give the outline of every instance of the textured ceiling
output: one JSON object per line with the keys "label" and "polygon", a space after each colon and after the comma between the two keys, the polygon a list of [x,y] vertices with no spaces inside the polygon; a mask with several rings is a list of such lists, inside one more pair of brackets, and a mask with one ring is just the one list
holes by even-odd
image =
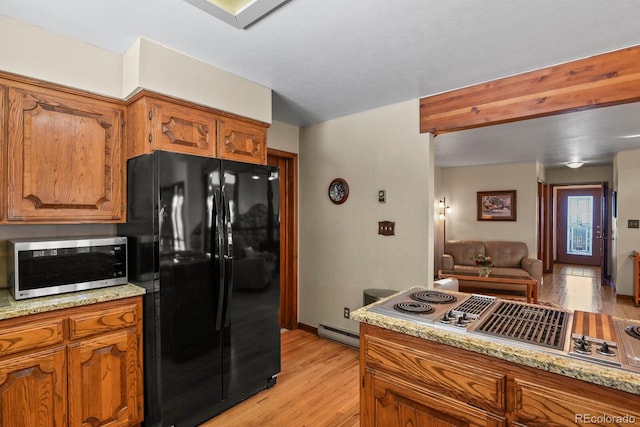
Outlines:
{"label": "textured ceiling", "polygon": [[[273,89],[273,118],[294,125],[307,125],[358,112],[614,50],[640,44],[640,5],[637,0],[546,0],[473,2],[466,0],[289,0],[272,13],[243,30],[232,27],[182,0],[112,0],[108,2],[81,0],[1,0],[1,14],[123,54],[139,36],[143,36],[228,71]],[[545,140],[563,140],[569,132],[573,144],[588,144],[575,135],[586,129],[574,122],[570,131],[559,125],[561,133],[545,134]],[[459,133],[438,136],[437,146],[454,136]]]}

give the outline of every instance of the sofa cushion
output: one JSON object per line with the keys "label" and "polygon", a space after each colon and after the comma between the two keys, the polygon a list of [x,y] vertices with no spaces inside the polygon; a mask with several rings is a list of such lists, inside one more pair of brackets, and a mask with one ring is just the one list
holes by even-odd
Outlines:
{"label": "sofa cushion", "polygon": [[455,265],[469,265],[467,266],[475,265],[473,258],[477,255],[485,255],[485,242],[469,240],[453,240],[446,243],[445,252],[453,257]]}
{"label": "sofa cushion", "polygon": [[521,261],[529,256],[527,246],[524,242],[502,241],[486,241],[484,244],[486,248],[486,255],[491,257],[494,267],[519,268],[521,267]]}

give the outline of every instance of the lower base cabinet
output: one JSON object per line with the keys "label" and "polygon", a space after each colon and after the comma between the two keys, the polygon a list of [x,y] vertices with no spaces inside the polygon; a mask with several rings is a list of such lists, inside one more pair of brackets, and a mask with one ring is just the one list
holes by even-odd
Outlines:
{"label": "lower base cabinet", "polygon": [[105,426],[114,427],[139,425],[143,419],[142,341],[142,315],[141,296],[120,300],[0,321],[0,425],[4,427],[33,426]]}
{"label": "lower base cabinet", "polygon": [[640,422],[640,395],[626,392],[535,369],[366,324],[360,324],[360,368],[361,374],[360,427],[377,427],[410,426],[419,427],[464,426],[573,426],[582,424],[596,426],[625,426]]}

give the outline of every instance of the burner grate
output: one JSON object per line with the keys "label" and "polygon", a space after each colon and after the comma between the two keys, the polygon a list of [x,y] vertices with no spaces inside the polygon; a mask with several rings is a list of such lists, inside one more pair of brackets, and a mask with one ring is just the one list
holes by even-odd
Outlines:
{"label": "burner grate", "polygon": [[482,313],[496,301],[495,297],[474,294],[462,303],[453,309],[454,312],[465,313],[470,317],[475,318],[479,317]]}
{"label": "burner grate", "polygon": [[565,335],[568,319],[568,313],[556,309],[526,305],[501,301],[497,307],[476,330],[478,332],[551,348],[562,350],[564,346]]}
{"label": "burner grate", "polygon": [[419,291],[415,292],[410,295],[411,299],[425,303],[442,304],[453,303],[458,299],[454,296],[443,292],[428,290],[424,291]]}

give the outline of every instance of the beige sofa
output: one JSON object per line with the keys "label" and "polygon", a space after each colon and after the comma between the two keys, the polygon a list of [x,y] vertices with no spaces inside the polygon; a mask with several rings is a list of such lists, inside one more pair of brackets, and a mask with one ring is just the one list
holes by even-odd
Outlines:
{"label": "beige sofa", "polygon": [[446,242],[444,255],[442,256],[441,269],[445,272],[467,272],[476,273],[479,267],[474,264],[473,257],[479,254],[490,256],[493,263],[492,274],[512,276],[516,277],[529,275],[540,284],[542,280],[542,261],[528,256],[528,248],[524,242],[506,241],[451,240]]}

